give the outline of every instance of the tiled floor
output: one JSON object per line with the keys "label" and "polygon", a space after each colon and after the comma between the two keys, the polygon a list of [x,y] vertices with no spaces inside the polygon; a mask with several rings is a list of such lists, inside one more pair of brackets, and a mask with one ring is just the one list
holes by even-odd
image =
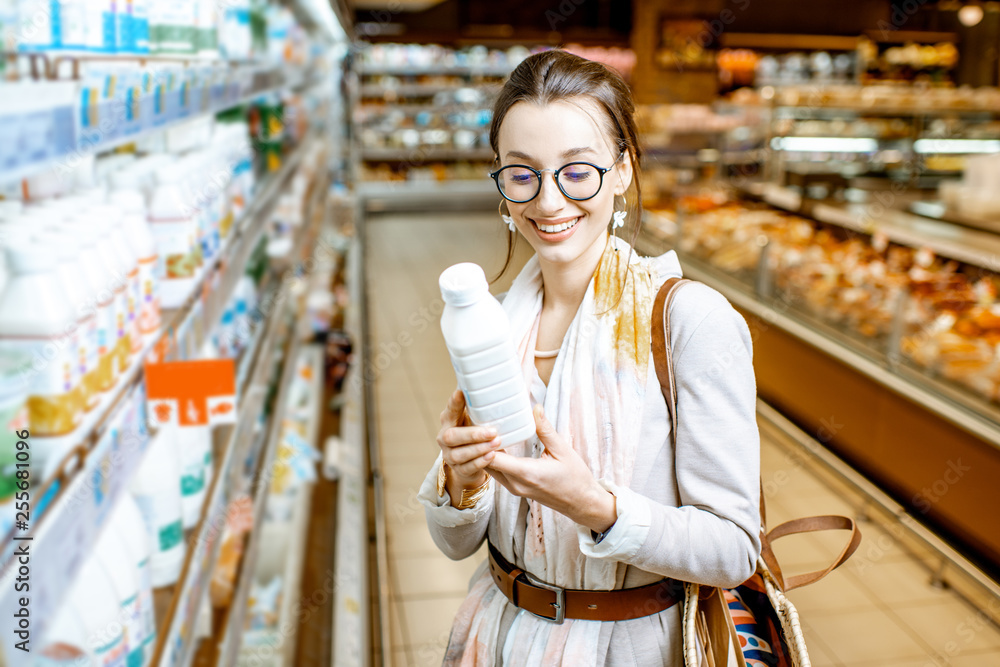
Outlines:
{"label": "tiled floor", "polygon": [[[445,267],[461,261],[477,261],[493,276],[500,267],[505,244],[497,215],[451,214],[398,215],[370,218],[367,253],[373,342],[371,362],[377,370],[376,387],[378,427],[386,485],[387,526],[391,587],[390,627],[392,666],[440,665],[454,614],[467,589],[469,577],[485,557],[483,550],[465,561],[451,562],[431,542],[415,492],[437,454],[438,416],[455,385],[438,323],[441,305],[436,278]],[[788,594],[799,610],[814,667],[933,667],[941,665],[964,667],[1000,665],[1000,632],[981,613],[949,591],[930,586],[930,572],[875,524],[865,523],[863,545],[848,564],[819,583]],[[767,492],[769,525],[811,514],[853,513],[850,497],[825,485],[769,437],[762,438],[762,474]],[[785,571],[802,572],[824,566],[840,549],[841,534],[821,536],[790,536],[774,547]],[[528,255],[523,243],[514,266],[493,291],[503,291]]]}

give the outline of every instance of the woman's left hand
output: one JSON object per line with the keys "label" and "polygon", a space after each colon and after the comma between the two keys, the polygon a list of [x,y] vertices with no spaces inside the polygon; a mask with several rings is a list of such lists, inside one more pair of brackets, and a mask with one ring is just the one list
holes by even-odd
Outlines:
{"label": "woman's left hand", "polygon": [[498,450],[493,460],[485,470],[513,494],[534,500],[597,532],[606,532],[617,519],[615,497],[598,483],[586,463],[563,436],[559,434],[545,416],[541,405],[536,405],[533,412],[538,437],[545,449],[539,458],[517,457]]}

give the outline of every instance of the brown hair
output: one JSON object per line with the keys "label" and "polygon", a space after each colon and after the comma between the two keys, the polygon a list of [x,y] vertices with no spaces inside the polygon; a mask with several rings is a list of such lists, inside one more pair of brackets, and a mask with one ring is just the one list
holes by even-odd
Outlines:
{"label": "brown hair", "polygon": [[[634,117],[634,104],[629,86],[618,73],[599,63],[585,59],[561,50],[550,50],[529,56],[513,70],[494,103],[489,137],[491,146],[499,163],[498,135],[501,124],[512,106],[523,101],[540,105],[577,98],[588,98],[604,111],[604,118],[599,119],[619,151],[627,149],[633,172],[632,184],[633,196],[628,196],[628,220],[634,222],[631,240],[633,244],[638,231],[641,217],[641,190],[639,182],[640,151]],[[497,279],[505,273],[513,258],[517,232],[508,233],[507,257]]]}

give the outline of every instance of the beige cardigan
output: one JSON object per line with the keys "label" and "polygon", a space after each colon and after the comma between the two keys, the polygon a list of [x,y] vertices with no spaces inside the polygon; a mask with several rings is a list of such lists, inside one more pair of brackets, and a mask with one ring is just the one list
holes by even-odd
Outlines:
{"label": "beige cardigan", "polygon": [[[637,587],[665,577],[733,588],[752,574],[759,551],[759,437],[756,421],[756,392],[752,361],[752,340],[745,320],[720,293],[701,283],[682,286],[670,308],[671,338],[678,394],[677,452],[671,446],[669,418],[651,358],[642,421],[642,447],[638,450],[631,487],[623,489],[599,479],[616,497],[618,520],[598,545],[582,525],[578,535],[583,556],[619,561],[617,587]],[[594,623],[606,665],[682,665],[678,605],[655,615],[629,621]],[[460,511],[450,506],[450,497],[437,498],[435,481],[440,455],[423,481],[419,495],[433,540],[447,557],[458,561],[475,553],[488,533],[491,540],[497,540],[491,494],[472,509]],[[649,260],[660,282],[682,273],[673,251]],[[508,602],[500,637],[522,612]],[[484,562],[470,583],[489,575]],[[501,664],[501,645],[497,651],[497,665]]]}

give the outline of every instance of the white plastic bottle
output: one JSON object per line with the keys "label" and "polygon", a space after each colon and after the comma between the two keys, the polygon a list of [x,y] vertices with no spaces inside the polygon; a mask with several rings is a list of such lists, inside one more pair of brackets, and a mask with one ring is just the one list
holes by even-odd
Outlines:
{"label": "white plastic bottle", "polygon": [[133,664],[131,655],[141,659],[144,633],[140,608],[138,573],[135,561],[130,556],[114,526],[104,525],[95,545],[94,555],[110,580],[119,602],[118,620],[123,628],[127,664]]}
{"label": "white plastic bottle", "polygon": [[212,453],[211,436],[211,427],[207,425],[187,426],[165,427],[168,432],[173,431],[180,464],[180,485],[182,504],[183,525],[185,529],[192,528],[196,525],[200,517],[207,489],[211,480]]}
{"label": "white plastic bottle", "polygon": [[109,196],[110,203],[118,206],[123,212],[123,225],[126,238],[134,255],[137,259],[138,271],[138,304],[136,321],[139,334],[144,337],[152,335],[160,326],[160,315],[159,292],[156,274],[157,248],[147,220],[147,210],[144,198],[139,188],[115,189]]}
{"label": "white plastic bottle", "polygon": [[19,17],[17,34],[18,50],[24,52],[34,52],[47,51],[60,48],[59,35],[54,30],[54,26],[59,26],[58,5],[55,12],[51,11],[53,3],[48,0],[18,0],[18,11]]}
{"label": "white plastic bottle", "polygon": [[225,5],[218,5],[216,0],[197,0],[196,17],[195,50],[201,58],[217,58],[219,54],[218,45],[218,27],[217,8]]}
{"label": "white plastic bottle", "polygon": [[116,342],[114,292],[104,287],[105,282],[102,256],[98,249],[98,237],[77,224],[62,223],[50,224],[49,228],[54,230],[65,238],[71,238],[77,244],[81,271],[80,278],[81,283],[89,292],[88,306],[92,308],[96,314],[96,333],[92,334],[96,340],[97,362],[97,374],[92,378],[93,386],[88,387],[88,391],[103,393],[113,388],[118,377],[114,344]]}
{"label": "white plastic bottle", "polygon": [[102,667],[126,667],[127,651],[123,626],[120,620],[120,604],[112,581],[94,554],[86,558],[75,579],[69,593],[69,601],[83,622],[93,664]]}
{"label": "white plastic bottle", "polygon": [[12,274],[0,298],[0,342],[7,348],[20,350],[32,360],[32,372],[24,380],[29,386],[28,410],[30,430],[33,436],[56,436],[68,434],[81,422],[84,402],[78,369],[77,319],[60,283],[56,270],[56,260],[49,249],[35,243],[21,241],[7,246],[7,265]]}
{"label": "white plastic bottle", "polygon": [[77,667],[94,664],[91,658],[84,624],[74,606],[66,599],[60,606],[40,645],[37,657],[31,667]]}
{"label": "white plastic bottle", "polygon": [[100,218],[109,230],[111,241],[118,257],[120,269],[124,274],[126,280],[125,293],[127,316],[125,325],[129,348],[127,351],[129,356],[137,354],[142,349],[142,341],[138,328],[138,310],[140,305],[141,291],[138,257],[127,237],[121,208],[114,205],[103,205],[92,208],[92,213]]}
{"label": "white plastic bottle", "polygon": [[57,259],[58,263],[57,273],[62,287],[77,317],[78,350],[76,358],[78,364],[85,410],[89,412],[98,405],[100,396],[98,377],[99,370],[97,310],[94,306],[94,298],[81,262],[79,245],[71,236],[57,233],[51,230],[45,230],[35,236],[35,240],[44,247],[48,248]]}
{"label": "white plastic bottle", "polygon": [[116,46],[116,11],[114,0],[84,0],[85,10],[85,39],[87,52],[103,54],[114,53]]}
{"label": "white plastic bottle", "polygon": [[194,0],[175,0],[168,2],[162,1],[149,3],[150,49],[152,53],[186,55],[193,54],[195,45],[195,9]]}
{"label": "white plastic bottle", "polygon": [[[141,645],[137,647],[130,644],[129,664],[146,665],[150,663],[155,646],[156,626],[152,593],[151,562],[152,550],[149,534],[138,506],[130,493],[124,493],[115,506],[109,519],[110,524],[109,528],[116,530],[135,568],[137,579],[139,608],[141,623]],[[135,652],[138,647],[140,658]]]}
{"label": "white plastic bottle", "polygon": [[150,52],[149,33],[149,5],[155,0],[132,0],[132,27],[134,52],[138,54],[146,54]]}
{"label": "white plastic bottle", "polygon": [[200,272],[201,262],[201,251],[198,245],[198,226],[195,207],[186,195],[183,186],[187,173],[184,161],[161,165],[157,173],[157,184],[150,199],[148,214],[150,226],[158,251],[157,275],[160,288],[161,306],[168,309],[180,307],[192,292]]}
{"label": "white plastic bottle", "polygon": [[153,550],[150,559],[150,575],[153,589],[171,585],[177,581],[183,564],[185,545],[183,537],[182,508],[178,454],[171,438],[167,437],[167,429],[161,428],[149,444],[143,460],[130,483],[130,491],[141,512]]}
{"label": "white plastic bottle", "polygon": [[460,387],[465,395],[470,418],[476,425],[489,424],[496,428],[504,448],[527,440],[535,435],[534,420],[519,361],[510,338],[509,322],[501,305],[489,292],[486,277],[481,267],[472,263],[460,263],[445,270],[440,276],[439,285],[445,305],[441,320],[442,331]]}
{"label": "white plastic bottle", "polygon": [[115,383],[127,368],[131,345],[127,329],[128,309],[128,269],[120,256],[114,240],[112,223],[94,208],[86,210],[69,222],[72,230],[80,237],[93,239],[96,243],[96,249],[100,258],[99,295],[111,293],[113,319],[112,328],[108,333],[107,346],[110,352],[112,365],[112,373]]}

